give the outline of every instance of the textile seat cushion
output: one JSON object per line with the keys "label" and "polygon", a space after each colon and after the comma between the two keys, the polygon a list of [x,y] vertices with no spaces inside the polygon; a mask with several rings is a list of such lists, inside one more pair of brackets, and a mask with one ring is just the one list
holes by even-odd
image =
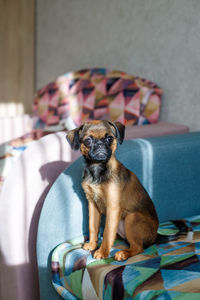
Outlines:
{"label": "textile seat cushion", "polygon": [[[124,240],[117,238],[108,258],[101,260],[95,260],[90,252],[82,249],[81,244],[86,237],[82,236],[63,243],[54,249],[52,256],[52,264],[53,284],[57,292],[65,299],[131,299],[153,299],[160,296],[168,298],[165,299],[177,299],[178,296],[182,299],[199,299],[200,287],[200,215],[184,219],[183,222],[188,229],[188,233],[178,235],[179,229],[171,222],[167,222],[160,224],[158,232],[164,236],[167,235],[176,238],[171,241],[157,243],[145,249],[143,253],[130,258],[125,261],[120,262],[114,261],[114,254],[121,249],[129,247]],[[99,244],[102,242],[100,238]]]}

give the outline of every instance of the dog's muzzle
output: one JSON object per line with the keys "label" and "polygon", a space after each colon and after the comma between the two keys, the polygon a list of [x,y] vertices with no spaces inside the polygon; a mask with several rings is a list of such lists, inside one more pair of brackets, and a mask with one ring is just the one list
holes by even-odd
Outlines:
{"label": "dog's muzzle", "polygon": [[95,161],[107,161],[111,157],[112,153],[111,149],[102,142],[100,141],[98,141],[91,149],[89,153],[90,158]]}

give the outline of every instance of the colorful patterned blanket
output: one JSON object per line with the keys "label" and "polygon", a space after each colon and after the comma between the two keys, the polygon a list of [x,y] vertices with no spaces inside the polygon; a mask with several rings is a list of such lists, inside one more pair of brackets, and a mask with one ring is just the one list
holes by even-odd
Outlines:
{"label": "colorful patterned blanket", "polygon": [[[180,228],[176,226],[176,222],[168,222],[160,225],[158,232],[162,238],[155,244],[145,249],[143,253],[130,258],[125,261],[119,262],[115,261],[113,257],[116,252],[123,248],[127,247],[126,242],[117,238],[108,258],[101,260],[95,260],[90,252],[82,249],[81,244],[86,240],[84,236],[65,242],[56,247],[52,255],[52,263],[53,285],[56,290],[63,298],[72,300],[79,299],[91,300],[100,299],[108,300],[113,299],[119,300],[124,299],[134,299],[138,300],[149,299],[200,299],[200,215],[180,221],[185,224],[187,231],[181,233]],[[100,238],[99,243],[102,243]]]}
{"label": "colorful patterned blanket", "polygon": [[130,75],[120,71],[104,69],[105,68],[95,68],[82,70],[75,72],[70,72],[58,77],[55,81],[48,84],[38,91],[34,97],[33,114],[32,116],[35,130],[19,138],[4,144],[0,145],[0,190],[13,164],[30,143],[49,133],[67,129],[72,129],[81,124],[87,120],[98,119],[109,119],[112,121],[119,121],[126,125],[140,125],[152,123],[157,123],[159,117],[161,104],[162,90],[158,85],[153,82],[146,79]]}
{"label": "colorful patterned blanket", "polygon": [[90,69],[86,69],[75,72],[70,72],[58,77],[55,81],[50,83],[37,92],[35,97],[33,106],[34,114],[39,118],[35,128],[43,128],[47,126],[59,124],[63,120],[70,117],[77,127],[87,120],[100,119],[108,119],[112,121],[119,121],[125,125],[139,125],[153,123],[157,123],[160,114],[162,90],[157,84],[144,78],[137,77],[117,70],[111,70],[103,68],[94,68]]}
{"label": "colorful patterned blanket", "polygon": [[81,70],[76,72],[70,72],[58,77],[55,81],[50,83],[37,92],[34,99],[33,111],[34,121],[34,130],[24,136],[7,143],[0,145],[0,191],[3,183],[13,164],[30,143],[49,133],[65,129],[71,129],[83,123],[84,121],[94,119],[109,119],[113,121],[119,121],[126,125],[140,125],[152,123],[157,123],[160,113],[162,90],[155,83],[148,80],[130,75],[120,71],[104,69],[102,68]]}

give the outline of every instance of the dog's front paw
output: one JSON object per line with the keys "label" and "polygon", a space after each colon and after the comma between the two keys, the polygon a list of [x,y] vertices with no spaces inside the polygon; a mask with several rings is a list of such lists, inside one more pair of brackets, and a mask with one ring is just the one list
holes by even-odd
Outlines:
{"label": "dog's front paw", "polygon": [[103,259],[108,257],[109,253],[108,251],[103,251],[100,247],[96,252],[95,250],[94,257],[96,259]]}
{"label": "dog's front paw", "polygon": [[126,260],[129,256],[130,258],[130,255],[128,251],[124,250],[120,251],[118,251],[115,255],[115,260],[119,261]]}
{"label": "dog's front paw", "polygon": [[83,248],[84,250],[88,250],[92,251],[96,249],[97,247],[97,243],[95,242],[86,242],[85,244],[84,242]]}
{"label": "dog's front paw", "polygon": [[128,259],[128,258],[133,256],[141,252],[141,251],[134,249],[128,248],[130,249],[127,249],[116,252],[115,256],[115,260],[120,261]]}

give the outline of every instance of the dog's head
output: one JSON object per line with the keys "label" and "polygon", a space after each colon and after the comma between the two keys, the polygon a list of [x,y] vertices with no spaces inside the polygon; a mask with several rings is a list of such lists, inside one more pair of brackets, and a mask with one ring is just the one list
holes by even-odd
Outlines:
{"label": "dog's head", "polygon": [[87,160],[97,162],[108,161],[112,155],[115,151],[117,146],[117,142],[122,143],[124,138],[125,126],[118,122],[114,122],[98,120],[93,120],[95,121],[90,121],[85,123],[79,127],[75,129],[68,132],[66,138],[70,145],[73,150],[80,150],[82,154]]}

